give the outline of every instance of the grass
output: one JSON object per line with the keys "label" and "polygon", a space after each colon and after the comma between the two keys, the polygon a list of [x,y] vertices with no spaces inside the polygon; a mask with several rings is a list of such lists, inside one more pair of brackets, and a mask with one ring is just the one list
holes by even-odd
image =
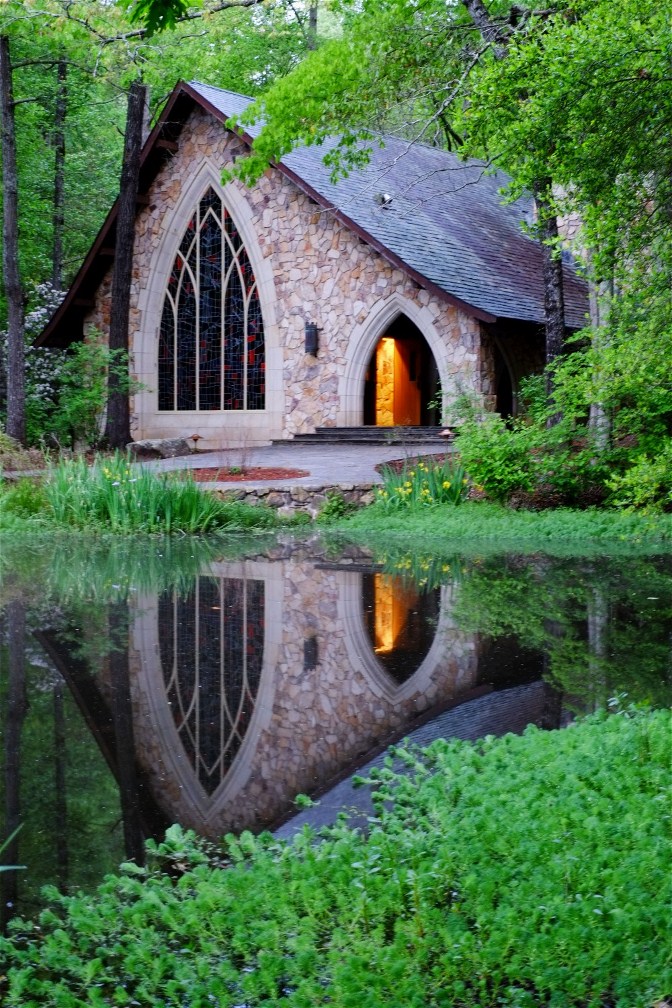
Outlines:
{"label": "grass", "polygon": [[390,762],[374,782],[377,813],[365,837],[340,823],[318,840],[309,830],[288,846],[269,836],[229,838],[225,859],[204,850],[193,837],[172,827],[163,846],[152,849],[148,871],[130,865],[104,882],[96,894],[64,897],[50,890],[50,905],[35,923],[16,921],[9,941],[0,939],[0,1001],[9,1008],[94,1008],[138,1004],[146,1008],[204,1008],[211,1005],[280,1008],[540,1008],[652,1008],[670,992],[669,753],[670,713],[633,711],[595,715],[559,733],[529,729],[524,736],[434,743],[427,752],[400,751],[401,773]]}
{"label": "grass", "polygon": [[116,454],[108,458],[98,458],[91,464],[80,458],[64,460],[50,467],[44,480],[38,484],[25,480],[5,489],[0,505],[0,530],[15,530],[18,518],[36,527],[48,525],[85,531],[109,532],[115,534],[199,534],[264,530],[276,527],[279,523],[273,510],[262,507],[251,507],[238,502],[225,502],[200,488],[188,475],[159,473],[131,465],[127,456]]}
{"label": "grass", "polygon": [[581,510],[561,509],[536,512],[512,510],[494,503],[466,501],[458,507],[443,504],[430,508],[418,508],[392,512],[376,503],[340,521],[337,530],[351,538],[374,542],[379,535],[397,544],[431,538],[432,544],[446,548],[476,546],[502,552],[513,549],[539,549],[548,552],[574,552],[594,549],[599,551],[608,546],[610,550],[672,550],[672,514],[646,514],[598,509]]}

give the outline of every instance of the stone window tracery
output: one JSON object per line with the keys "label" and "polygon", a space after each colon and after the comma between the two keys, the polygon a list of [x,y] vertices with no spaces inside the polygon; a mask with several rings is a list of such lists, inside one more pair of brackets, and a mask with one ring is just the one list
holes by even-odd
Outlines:
{"label": "stone window tracery", "polygon": [[265,406],[265,354],[263,322],[256,280],[249,258],[235,223],[217,193],[210,187],[201,199],[187,227],[173,262],[165,292],[158,347],[158,409],[164,411],[262,410]]}

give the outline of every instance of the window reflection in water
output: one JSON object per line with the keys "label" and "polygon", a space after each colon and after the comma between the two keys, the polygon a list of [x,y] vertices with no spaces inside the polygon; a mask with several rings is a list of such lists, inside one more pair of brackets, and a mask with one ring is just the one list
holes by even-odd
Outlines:
{"label": "window reflection in water", "polygon": [[368,634],[378,661],[396,683],[400,686],[413,675],[429,652],[435,637],[440,611],[440,588],[424,591],[413,583],[394,576],[376,572],[362,574],[362,602]]}
{"label": "window reflection in water", "polygon": [[161,664],[167,696],[184,750],[204,791],[211,796],[225,778],[236,757],[251,719],[262,673],[264,642],[264,581],[246,579],[199,577],[193,591],[184,597],[168,591],[159,598],[159,633]]}

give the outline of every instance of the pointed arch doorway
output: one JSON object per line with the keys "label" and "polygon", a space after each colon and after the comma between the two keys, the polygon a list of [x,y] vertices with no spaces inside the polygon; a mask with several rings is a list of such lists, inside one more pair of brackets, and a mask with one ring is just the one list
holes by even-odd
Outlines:
{"label": "pointed arch doorway", "polygon": [[406,316],[402,314],[395,318],[385,331],[374,348],[367,368],[364,391],[364,424],[383,427],[404,426],[437,426],[440,422],[440,410],[438,406],[440,386],[437,366],[431,350],[420,329]]}

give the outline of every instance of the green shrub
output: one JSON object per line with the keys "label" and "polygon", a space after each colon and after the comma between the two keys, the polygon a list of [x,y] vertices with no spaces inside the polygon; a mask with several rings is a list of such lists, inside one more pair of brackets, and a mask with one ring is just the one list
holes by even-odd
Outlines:
{"label": "green shrub", "polygon": [[7,512],[22,517],[32,517],[45,512],[48,507],[46,495],[41,481],[29,478],[22,478],[15,483],[9,485],[4,488],[2,500],[2,507]]}
{"label": "green shrub", "polygon": [[95,446],[100,441],[102,421],[107,400],[108,377],[111,372],[117,377],[119,391],[129,395],[141,387],[129,377],[128,356],[124,350],[110,350],[103,342],[100,334],[94,333],[89,341],[73,344],[61,365],[56,406],[47,414],[39,403],[33,405],[35,416],[31,417],[34,428],[52,436],[62,446],[70,446],[79,442]]}
{"label": "green shrub", "polygon": [[3,499],[3,507],[12,514],[16,514],[23,518],[30,518],[37,514],[42,514],[48,507],[45,493],[41,481],[25,477],[5,489]]}
{"label": "green shrub", "polygon": [[460,463],[449,460],[434,463],[430,459],[420,460],[404,464],[399,470],[387,465],[382,468],[383,486],[376,491],[376,503],[384,511],[389,513],[401,510],[431,507],[441,504],[449,504],[456,505],[465,499],[468,488],[464,469]]}
{"label": "green shrub", "polygon": [[657,457],[652,459],[646,454],[637,455],[630,466],[622,473],[614,475],[605,481],[611,494],[607,503],[619,508],[672,511],[672,439],[668,438]]}
{"label": "green shrub", "polygon": [[628,712],[606,717],[600,714],[561,732],[527,731],[524,736],[487,737],[476,745],[455,740],[437,742],[425,753],[403,750],[374,777],[376,812],[365,837],[339,823],[319,843],[309,830],[289,845],[248,834],[228,839],[225,867],[190,836],[172,829],[165,844],[151,850],[148,870],[128,864],[119,876],[107,878],[96,894],[64,897],[52,889],[38,923],[16,922],[8,939],[0,939],[0,1001],[9,1008],[103,1008],[139,1004],[146,1008],[204,1008],[208,1005],[305,1008],[327,1004],[334,1008],[539,1008],[649,1008],[671,990],[669,834],[666,793],[669,781],[670,712]]}
{"label": "green shrub", "polygon": [[97,458],[91,466],[82,459],[65,460],[52,467],[45,482],[44,491],[53,518],[59,525],[82,529],[106,530],[116,533],[197,533],[272,528],[278,520],[270,509],[250,506],[237,502],[223,502],[213,494],[204,491],[187,475],[176,476],[133,466],[127,456],[117,453],[109,458]]}
{"label": "green shrub", "polygon": [[455,442],[457,450],[470,480],[477,489],[482,491],[493,501],[504,502],[515,491],[531,491],[534,486],[534,458],[533,451],[537,443],[536,431],[519,420],[509,427],[498,414],[488,414],[481,420],[467,420],[460,428]]}

